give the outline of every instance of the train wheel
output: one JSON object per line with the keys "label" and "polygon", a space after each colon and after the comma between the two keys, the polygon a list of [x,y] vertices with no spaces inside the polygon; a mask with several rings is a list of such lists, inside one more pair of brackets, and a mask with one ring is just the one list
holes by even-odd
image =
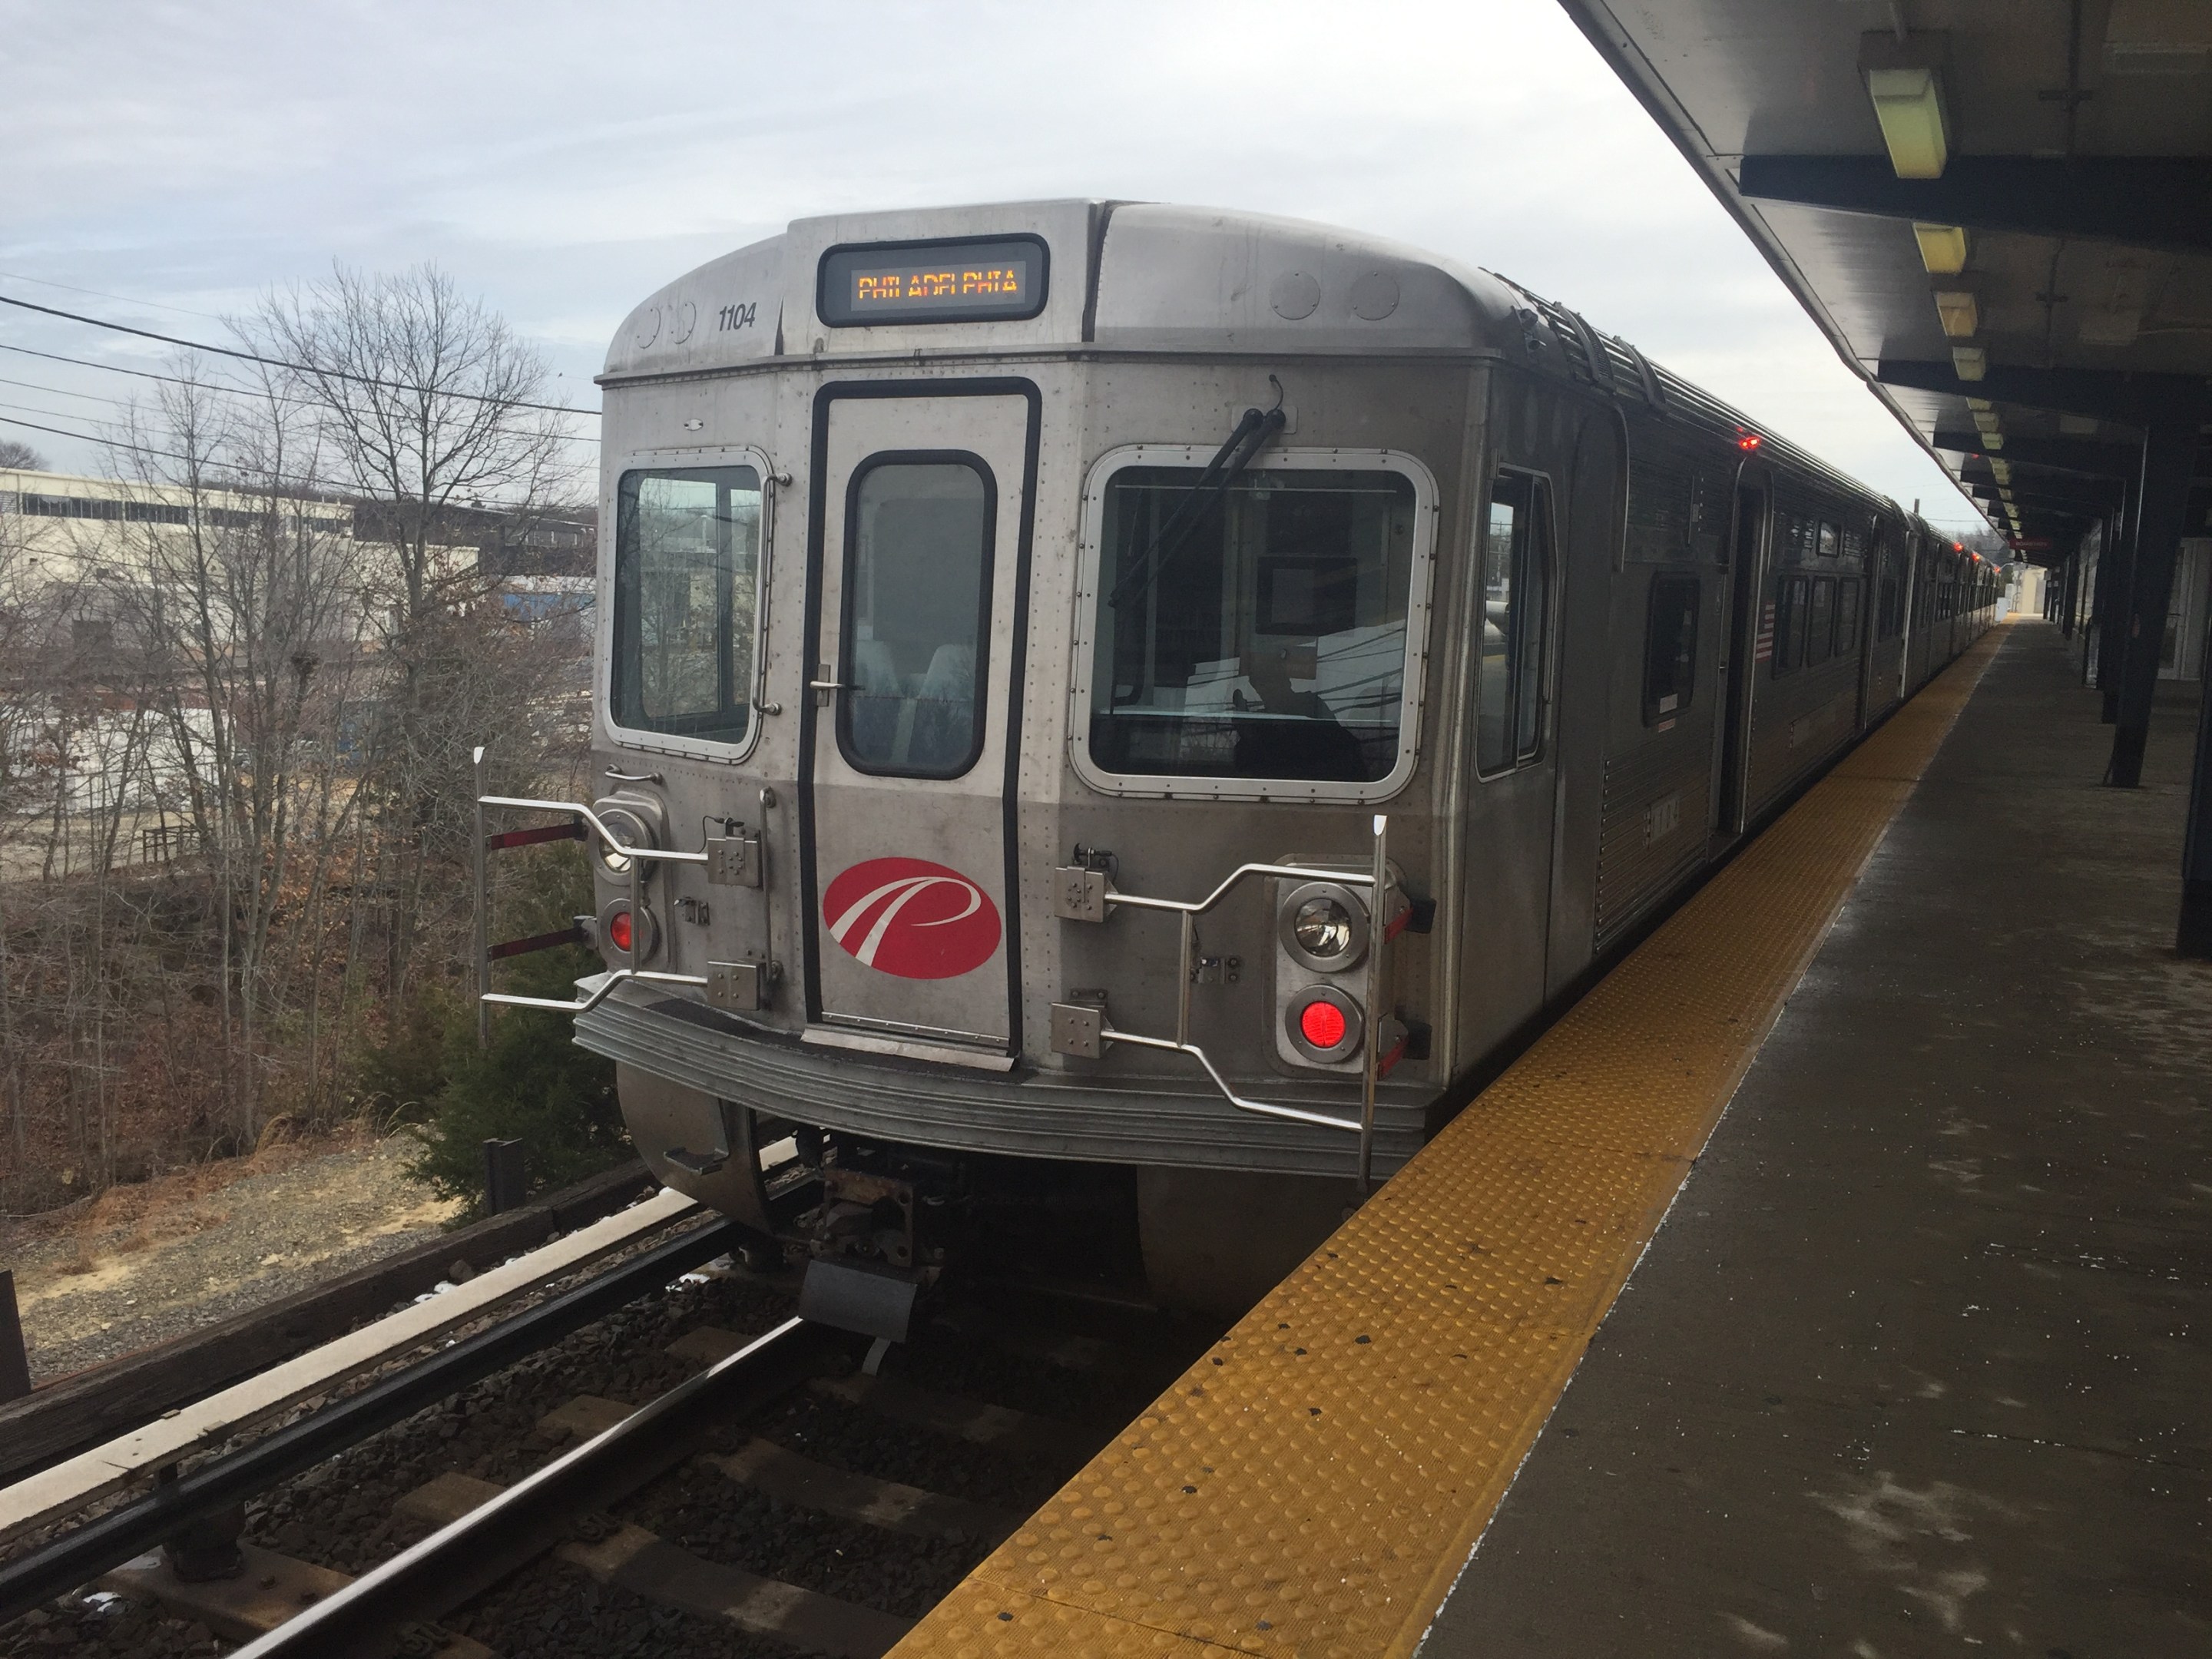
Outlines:
{"label": "train wheel", "polygon": [[1139,1227],[1146,1278],[1153,1297],[1168,1305],[1222,1317],[1239,1316],[1322,1244],[1346,1216],[1358,1194],[1349,1180],[1192,1169],[1143,1169],[1137,1171]]}

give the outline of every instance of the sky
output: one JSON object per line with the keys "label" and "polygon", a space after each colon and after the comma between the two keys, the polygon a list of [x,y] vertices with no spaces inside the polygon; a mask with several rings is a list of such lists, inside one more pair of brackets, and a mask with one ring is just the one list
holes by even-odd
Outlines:
{"label": "sky", "polygon": [[[0,138],[0,294],[198,339],[265,291],[349,265],[374,271],[435,261],[543,350],[567,399],[592,407],[607,339],[632,306],[680,273],[805,216],[838,210],[1048,197],[1142,198],[1291,215],[1396,238],[1496,270],[1570,306],[1778,432],[1940,523],[1979,524],[1954,488],[1836,355],[1717,202],[1552,0],[1340,0],[1334,4],[907,3],[852,0],[842,5],[371,0],[0,2],[8,64]],[[0,417],[89,432],[143,381],[0,349]],[[0,307],[0,345],[159,369],[171,349]],[[99,470],[93,443],[3,425],[65,470]]]}

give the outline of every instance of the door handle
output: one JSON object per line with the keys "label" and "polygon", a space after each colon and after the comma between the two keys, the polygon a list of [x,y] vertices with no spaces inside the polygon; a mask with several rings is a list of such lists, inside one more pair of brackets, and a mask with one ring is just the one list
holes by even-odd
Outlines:
{"label": "door handle", "polygon": [[835,680],[817,680],[808,682],[809,689],[818,690],[831,691],[858,689],[851,684]]}

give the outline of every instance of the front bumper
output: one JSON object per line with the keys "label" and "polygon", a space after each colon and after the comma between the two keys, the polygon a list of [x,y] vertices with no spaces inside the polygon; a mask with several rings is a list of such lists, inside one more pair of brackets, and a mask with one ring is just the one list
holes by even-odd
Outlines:
{"label": "front bumper", "polygon": [[[757,1111],[890,1141],[957,1150],[1091,1162],[1347,1176],[1356,1171],[1356,1134],[1260,1116],[1232,1107],[1191,1066],[1199,1088],[1172,1087],[1153,1079],[1121,1082],[1022,1068],[1004,1075],[819,1047],[764,1034],[700,1003],[641,992],[612,995],[576,1019],[576,1042],[592,1051]],[[1376,1103],[1373,1163],[1377,1177],[1394,1172],[1419,1148],[1424,1133],[1427,1094],[1386,1089]],[[1291,1103],[1354,1115],[1358,1103],[1349,1088],[1296,1096],[1276,1087]]]}

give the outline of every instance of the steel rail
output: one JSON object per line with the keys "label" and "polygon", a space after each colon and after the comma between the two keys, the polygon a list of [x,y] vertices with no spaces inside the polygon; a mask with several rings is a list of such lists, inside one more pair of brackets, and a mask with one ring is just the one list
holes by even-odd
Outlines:
{"label": "steel rail", "polygon": [[686,1270],[738,1248],[746,1236],[735,1224],[719,1222],[696,1229],[434,1353],[293,1424],[160,1485],[151,1492],[0,1565],[0,1624],[82,1585],[121,1563],[162,1545],[185,1522],[250,1498],[666,1284]]}
{"label": "steel rail", "polygon": [[387,1659],[401,1626],[445,1613],[569,1537],[580,1516],[617,1501],[696,1451],[702,1435],[732,1415],[753,1410],[808,1379],[844,1336],[795,1317],[676,1388],[238,1651],[235,1659]]}

